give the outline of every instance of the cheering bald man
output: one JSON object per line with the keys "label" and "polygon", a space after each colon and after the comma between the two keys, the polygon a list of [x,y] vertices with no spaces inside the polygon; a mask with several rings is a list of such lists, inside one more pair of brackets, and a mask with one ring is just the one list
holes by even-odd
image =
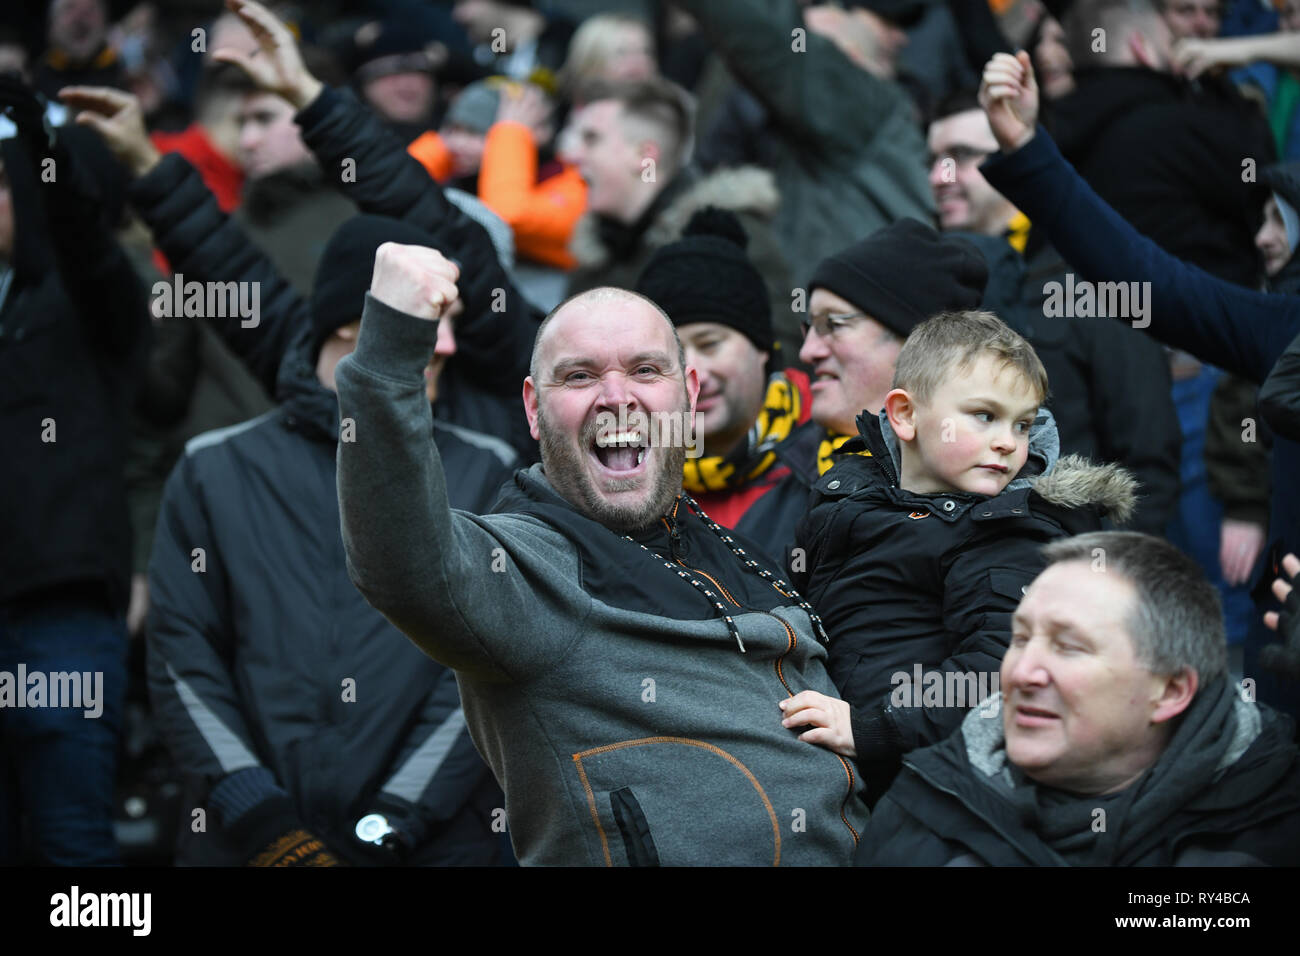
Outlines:
{"label": "cheering bald man", "polygon": [[837,696],[825,670],[824,632],[812,609],[748,543],[713,523],[680,488],[699,382],[667,317],[646,298],[605,287],[568,299],[540,327],[523,395],[531,433],[541,444],[542,464],[516,473],[491,515],[477,516],[449,509],[442,465],[432,440],[421,373],[436,345],[438,318],[456,298],[457,268],[432,249],[386,244],[378,252],[357,348],[336,371],[341,415],[355,421],[355,441],[339,444],[338,474],[343,531],[352,578],[366,598],[433,658],[457,670],[470,734],[506,791],[506,817],[517,856],[524,864],[633,865],[836,865],[849,863],[867,815],[856,773],[849,761],[798,740],[799,729],[783,729],[778,701],[808,688]]}

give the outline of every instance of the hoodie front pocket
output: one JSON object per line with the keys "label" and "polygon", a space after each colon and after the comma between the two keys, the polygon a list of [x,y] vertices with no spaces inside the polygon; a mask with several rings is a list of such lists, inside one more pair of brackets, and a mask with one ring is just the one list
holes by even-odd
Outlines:
{"label": "hoodie front pocket", "polygon": [[648,822],[642,809],[631,789],[624,787],[610,793],[611,810],[626,849],[629,867],[660,866],[659,857]]}
{"label": "hoodie front pocket", "polygon": [[[782,842],[777,814],[765,790],[751,770],[735,756],[709,742],[683,737],[659,736],[624,741],[574,753],[572,757],[599,844],[599,852],[605,866],[623,865],[624,857],[629,865],[780,865]],[[621,838],[626,852],[619,853],[617,839]]]}

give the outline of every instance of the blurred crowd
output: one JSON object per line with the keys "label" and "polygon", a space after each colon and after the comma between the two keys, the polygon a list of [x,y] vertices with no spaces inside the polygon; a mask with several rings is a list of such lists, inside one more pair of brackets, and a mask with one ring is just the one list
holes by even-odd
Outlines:
{"label": "blurred crowd", "polygon": [[[919,322],[942,311],[987,309],[1032,345],[1046,373],[1058,452],[1124,468],[1136,482],[1127,527],[1166,539],[1196,562],[1222,598],[1230,674],[1279,711],[1300,712],[1299,666],[1260,664],[1280,638],[1262,622],[1286,553],[1300,551],[1296,440],[1297,347],[1264,415],[1259,392],[1284,351],[1252,343],[1290,328],[1284,317],[1240,315],[1242,335],[1149,310],[1151,279],[1137,271],[1122,315],[1089,309],[1073,292],[1104,272],[1097,237],[1071,232],[1071,209],[994,186],[980,165],[1000,150],[978,89],[993,55],[1025,50],[1037,79],[1040,125],[1100,198],[1165,252],[1224,283],[1282,298],[1300,289],[1300,0],[335,0],[257,5],[196,0],[53,0],[0,13],[0,436],[0,670],[102,672],[103,715],[0,708],[0,863],[129,864],[284,862],[502,864],[514,862],[501,790],[470,739],[453,671],[425,657],[355,591],[340,537],[335,447],[351,438],[335,397],[334,366],[355,347],[377,248],[387,241],[435,247],[458,264],[461,307],[442,321],[425,380],[452,508],[487,514],[510,475],[542,457],[519,396],[542,318],[569,296],[607,286],[639,291],[667,312],[698,375],[703,455],[685,460],[683,486],[720,526],[747,534],[796,580],[809,540],[795,533],[814,488],[891,392],[900,348]],[[867,628],[847,608],[838,626]],[[846,697],[854,677],[830,672]]]}

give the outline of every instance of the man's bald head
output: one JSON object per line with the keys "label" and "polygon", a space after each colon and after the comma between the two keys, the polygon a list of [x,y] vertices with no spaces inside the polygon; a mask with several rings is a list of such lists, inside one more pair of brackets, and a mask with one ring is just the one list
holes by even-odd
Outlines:
{"label": "man's bald head", "polygon": [[675,327],[661,308],[648,298],[632,291],[614,287],[599,287],[569,297],[550,311],[539,326],[531,356],[529,374],[536,382],[539,378],[544,344],[549,337],[553,326],[559,324],[562,332],[562,322],[556,322],[566,315],[580,312],[587,313],[600,308],[622,304],[645,307],[660,316],[671,334],[677,350],[679,369],[685,369],[685,357],[684,348]]}
{"label": "man's bald head", "polygon": [[627,290],[601,287],[568,300],[547,316],[536,337],[530,375],[523,384],[523,401],[532,436],[539,441],[543,471],[554,489],[580,512],[619,534],[646,527],[665,514],[681,491],[683,467],[693,425],[699,381],[694,369],[686,369],[684,349],[671,322],[653,302]]}

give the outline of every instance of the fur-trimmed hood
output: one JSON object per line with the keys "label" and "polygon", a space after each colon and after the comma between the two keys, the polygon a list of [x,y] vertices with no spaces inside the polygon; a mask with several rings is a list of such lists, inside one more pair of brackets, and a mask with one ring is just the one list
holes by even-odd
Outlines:
{"label": "fur-trimmed hood", "polygon": [[1118,464],[1095,464],[1080,455],[1069,455],[1060,459],[1051,470],[1030,480],[1034,493],[1050,503],[1067,508],[1095,507],[1103,511],[1117,526],[1126,523],[1133,514],[1137,498],[1137,481],[1132,474]]}
{"label": "fur-trimmed hood", "polygon": [[[741,166],[696,177],[685,171],[678,175],[691,177],[685,184],[671,183],[666,189],[674,191],[671,197],[653,216],[641,239],[642,248],[656,248],[678,239],[693,213],[707,206],[715,206],[739,214],[750,214],[771,220],[779,207],[780,197],[773,172],[753,166]],[[570,249],[581,268],[599,268],[609,260],[610,252],[600,236],[599,217],[589,211],[578,221],[570,242]]]}

